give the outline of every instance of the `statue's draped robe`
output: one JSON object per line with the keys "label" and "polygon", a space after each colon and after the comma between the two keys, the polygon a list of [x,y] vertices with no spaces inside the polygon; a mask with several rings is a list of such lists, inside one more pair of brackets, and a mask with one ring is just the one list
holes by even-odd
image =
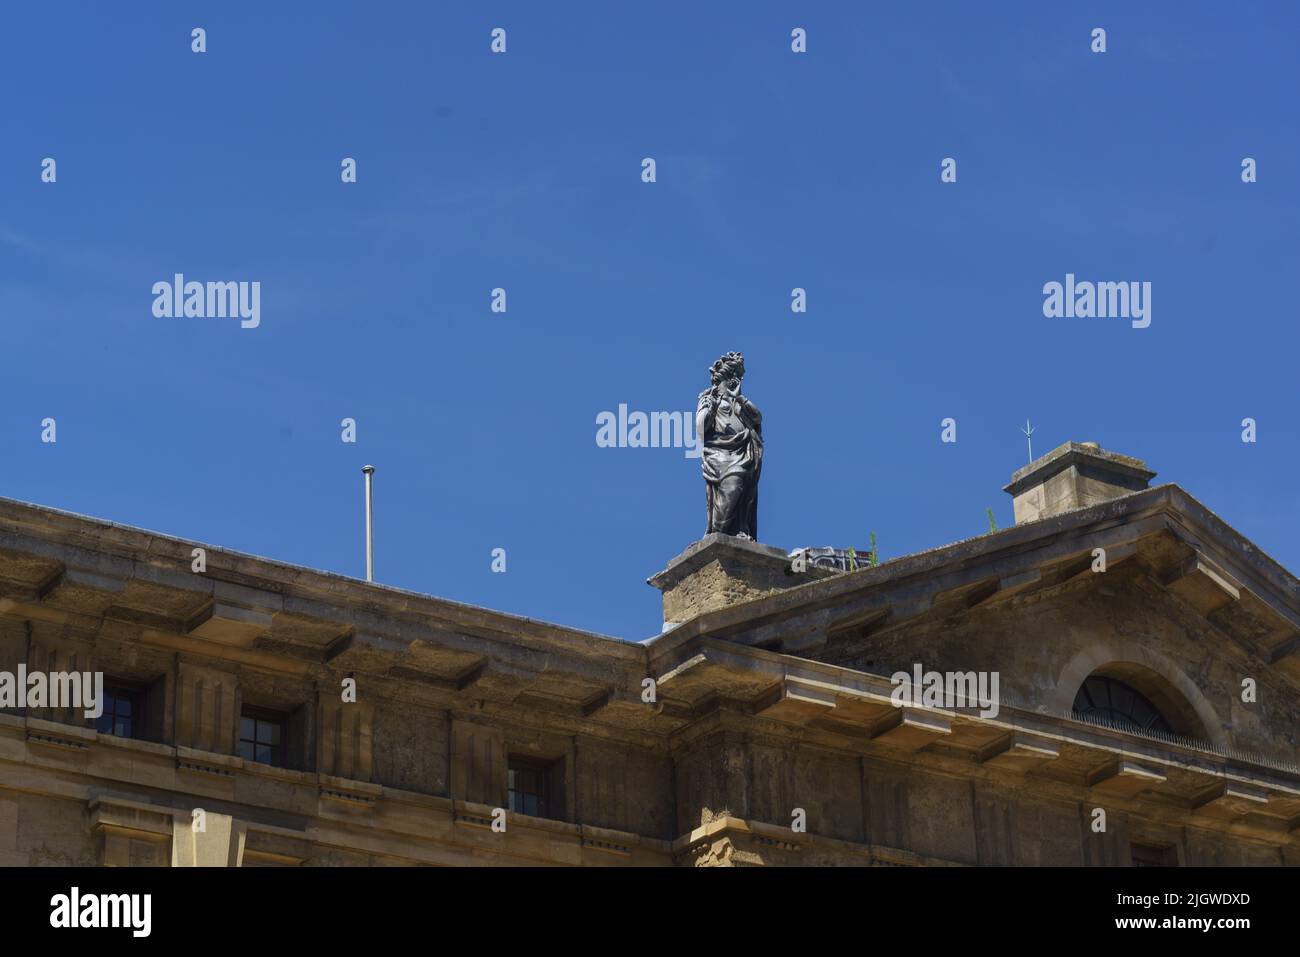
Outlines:
{"label": "statue's draped robe", "polygon": [[[760,417],[756,408],[743,397],[724,396],[716,411],[705,417],[701,454],[703,475],[706,483],[706,498],[708,514],[708,531],[734,535],[746,535],[757,541],[757,493],[763,454]],[[697,412],[707,410],[710,393],[706,390],[700,397]]]}

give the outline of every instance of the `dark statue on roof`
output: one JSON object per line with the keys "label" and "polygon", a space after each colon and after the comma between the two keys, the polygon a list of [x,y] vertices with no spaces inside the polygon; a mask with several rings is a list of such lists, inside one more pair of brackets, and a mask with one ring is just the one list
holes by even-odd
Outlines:
{"label": "dark statue on roof", "polygon": [[763,453],[760,411],[741,392],[741,384],[745,371],[743,355],[732,351],[717,360],[710,369],[711,386],[699,395],[696,417],[697,434],[701,448],[702,471],[706,483],[707,533],[717,532],[757,541],[757,496]]}

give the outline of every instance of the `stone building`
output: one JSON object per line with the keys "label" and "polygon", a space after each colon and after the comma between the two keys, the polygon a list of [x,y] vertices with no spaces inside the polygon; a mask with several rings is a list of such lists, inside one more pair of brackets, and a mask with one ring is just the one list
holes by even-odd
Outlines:
{"label": "stone building", "polygon": [[[1134,459],[1070,442],[1014,473],[1015,527],[852,572],[801,563],[782,550],[716,534],[692,545],[650,580],[663,594],[665,632],[641,645],[219,549],[34,506],[0,499],[0,672],[101,672],[105,712],[93,720],[74,707],[6,707],[0,715],[0,864],[213,865],[550,864],[579,865],[1300,864],[1300,594],[1297,579],[1176,485],[1147,487],[1154,474]],[[897,707],[897,672],[946,677],[945,696]],[[996,677],[996,708],[975,692]]]}

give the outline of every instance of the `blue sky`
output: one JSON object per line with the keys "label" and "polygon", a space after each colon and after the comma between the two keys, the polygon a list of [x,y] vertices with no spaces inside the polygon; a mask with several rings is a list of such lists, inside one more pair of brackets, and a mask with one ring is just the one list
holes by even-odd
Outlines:
{"label": "blue sky", "polygon": [[[1036,454],[1073,439],[1144,458],[1293,570],[1299,568],[1295,297],[1300,171],[1294,5],[1181,3],[1072,5],[1016,4],[651,4],[316,3],[295,12],[271,3],[15,6],[0,32],[0,494],[344,574],[364,576],[360,466],[376,464],[376,576],[381,582],[637,640],[659,631],[658,594],[643,581],[705,531],[700,464],[674,449],[598,449],[595,416],[605,409],[689,410],[721,352],[745,353],[745,392],[764,411],[766,448],[759,517],[762,540],[778,546],[863,544],[874,530],[882,556],[897,556],[984,532],[987,506],[1009,526],[1008,475],[1027,460],[1021,424],[1032,418]],[[1070,272],[1082,279],[1152,282],[1152,323],[1043,317],[1042,285]],[[262,322],[153,317],[151,286],[180,272],[190,279],[260,281]],[[809,53],[790,52],[791,28],[807,28]],[[358,183],[340,182],[342,157],[357,158]],[[488,51],[493,27],[507,29],[507,54]],[[789,311],[794,286],[808,289],[807,314]],[[958,442],[940,443],[942,418],[958,420]],[[507,289],[507,314],[489,311],[492,288]],[[957,183],[940,183],[942,158],[957,159]],[[190,52],[194,26],[207,29],[208,53]],[[358,421],[357,444],[339,440],[343,417]],[[1258,420],[1258,443],[1239,440],[1245,416]],[[57,183],[40,182],[42,158],[57,159]],[[1258,183],[1241,183],[1240,162],[1257,159]],[[40,442],[43,418],[57,419],[57,444]],[[1107,29],[1107,53],[1088,49],[1096,26]],[[640,182],[645,156],[657,160],[657,183]],[[507,573],[489,570],[495,547],[507,549]]]}

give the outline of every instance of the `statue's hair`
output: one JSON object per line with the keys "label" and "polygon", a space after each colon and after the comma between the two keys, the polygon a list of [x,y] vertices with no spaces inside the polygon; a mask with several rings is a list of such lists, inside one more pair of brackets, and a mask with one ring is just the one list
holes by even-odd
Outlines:
{"label": "statue's hair", "polygon": [[745,372],[743,355],[737,352],[729,352],[718,359],[712,366],[710,370],[711,379],[716,382],[733,377],[738,378],[743,378]]}

